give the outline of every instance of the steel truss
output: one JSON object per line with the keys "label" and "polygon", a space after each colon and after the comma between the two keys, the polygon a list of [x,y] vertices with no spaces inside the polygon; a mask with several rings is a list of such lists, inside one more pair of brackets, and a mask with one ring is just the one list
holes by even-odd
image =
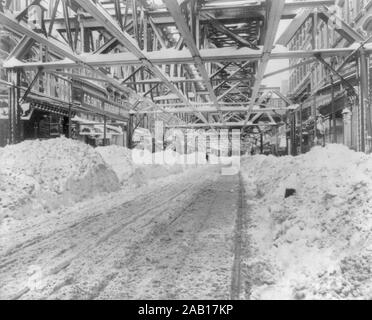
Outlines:
{"label": "steel truss", "polygon": [[[342,35],[357,42],[349,47],[300,51],[289,51],[275,45],[275,38],[281,18],[294,18],[299,8],[323,10],[325,16],[330,14],[328,8],[336,1],[306,1],[287,3],[283,0],[269,0],[244,4],[233,1],[227,5],[218,0],[199,1],[195,0],[186,1],[164,0],[164,6],[154,7],[144,0],[103,1],[83,0],[50,0],[48,15],[44,22],[45,33],[32,30],[28,24],[26,13],[20,17],[4,8],[0,15],[0,25],[15,34],[20,40],[9,54],[3,66],[11,71],[10,81],[15,81],[17,72],[27,72],[42,67],[43,71],[68,79],[84,79],[99,82],[117,91],[132,95],[135,99],[130,102],[138,106],[129,108],[125,111],[140,117],[144,114],[166,114],[169,126],[218,128],[222,126],[242,128],[257,124],[262,114],[268,114],[266,125],[273,125],[275,121],[271,115],[273,111],[288,113],[288,100],[282,108],[274,108],[264,105],[262,81],[269,76],[319,60],[325,63],[327,58],[337,56],[349,57],[359,52],[361,36],[348,25],[343,24]],[[290,67],[268,74],[266,70],[270,59],[301,58],[307,59]],[[372,45],[363,43],[363,54],[368,56],[372,51]],[[142,101],[148,101],[142,108]]]}

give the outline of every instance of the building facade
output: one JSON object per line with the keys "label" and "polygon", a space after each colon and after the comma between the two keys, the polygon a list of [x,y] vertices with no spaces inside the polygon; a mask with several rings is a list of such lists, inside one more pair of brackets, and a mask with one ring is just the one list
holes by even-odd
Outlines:
{"label": "building facade", "polygon": [[[360,105],[361,97],[359,76],[360,66],[359,60],[355,58],[345,63],[345,57],[332,57],[322,61],[318,59],[290,59],[289,91],[287,96],[295,103],[301,104],[293,116],[296,127],[296,141],[292,147],[296,148],[295,153],[308,151],[314,144],[325,143],[343,143],[354,149],[359,151],[363,149],[361,127],[366,128],[368,124],[361,125],[361,121],[366,122],[367,116],[361,117]],[[277,43],[285,46],[290,50],[312,50],[328,48],[348,47],[356,42],[361,42],[372,35],[372,1],[354,0],[338,0],[332,9],[302,10],[290,24]],[[363,137],[366,141],[366,148],[371,149],[371,142],[367,132]],[[331,69],[336,70],[344,78],[342,79]],[[364,113],[368,110],[369,102],[364,108]]]}

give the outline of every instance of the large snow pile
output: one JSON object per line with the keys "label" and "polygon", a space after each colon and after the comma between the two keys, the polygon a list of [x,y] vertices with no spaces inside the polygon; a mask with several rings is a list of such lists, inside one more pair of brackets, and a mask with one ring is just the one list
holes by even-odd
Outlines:
{"label": "large snow pile", "polygon": [[[170,150],[163,151],[153,154],[145,151],[140,159],[133,158],[133,151],[121,146],[115,146],[99,147],[95,149],[88,145],[78,141],[64,138],[45,140],[30,140],[0,149],[0,219],[11,213],[13,217],[22,215],[31,212],[35,214],[44,210],[50,211],[61,206],[67,206],[88,197],[93,197],[99,193],[119,190],[121,186],[134,187],[148,183],[155,183],[158,179],[181,173],[195,165],[184,162],[187,157],[194,159],[198,156],[206,160],[203,154],[181,155]],[[160,163],[155,161],[161,159]]]}
{"label": "large snow pile", "polygon": [[117,190],[121,187],[115,174],[106,164],[100,155],[91,147],[80,142],[64,138],[57,139],[27,141],[0,149],[0,212],[5,213],[31,204],[33,199],[33,205],[40,205],[47,209],[77,201],[88,196],[93,196],[99,193]]}
{"label": "large snow pile", "polygon": [[96,150],[102,157],[107,164],[113,169],[121,183],[124,183],[134,175],[136,171],[136,168],[133,162],[131,150],[127,148],[115,145],[103,147],[97,147]]}
{"label": "large snow pile", "polygon": [[[249,285],[249,296],[255,299],[372,299],[372,156],[352,151],[341,145],[329,145],[325,148],[316,147],[308,153],[297,157],[254,156],[245,158],[242,163],[242,175],[245,182],[248,201],[250,252],[244,263],[244,272]],[[295,195],[285,198],[285,188],[292,188],[296,190]]]}

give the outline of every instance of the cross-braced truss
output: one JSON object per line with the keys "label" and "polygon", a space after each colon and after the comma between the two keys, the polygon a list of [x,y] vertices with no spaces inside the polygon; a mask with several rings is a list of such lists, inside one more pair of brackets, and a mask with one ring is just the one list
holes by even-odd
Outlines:
{"label": "cross-braced truss", "polygon": [[306,1],[286,3],[282,0],[251,1],[199,0],[59,0],[43,1],[35,0],[28,5],[39,4],[43,7],[45,18],[37,28],[30,25],[28,6],[20,11],[11,8],[11,1],[6,1],[0,12],[0,23],[4,30],[11,32],[15,42],[10,52],[0,52],[7,56],[4,66],[13,70],[22,68],[23,76],[27,84],[33,83],[40,73],[50,74],[61,79],[83,79],[98,83],[117,91],[129,102],[122,115],[162,114],[170,126],[201,127],[245,127],[259,124],[276,125],[279,114],[288,111],[286,102],[282,107],[270,107],[270,98],[284,98],[271,91],[264,93],[262,85],[269,60],[294,57],[309,58],[309,63],[313,61],[315,56],[325,58],[336,54],[346,56],[353,52],[353,48],[322,49],[310,51],[286,52],[275,47],[274,43],[280,19],[295,17],[299,8],[312,8],[331,5],[336,1]]}

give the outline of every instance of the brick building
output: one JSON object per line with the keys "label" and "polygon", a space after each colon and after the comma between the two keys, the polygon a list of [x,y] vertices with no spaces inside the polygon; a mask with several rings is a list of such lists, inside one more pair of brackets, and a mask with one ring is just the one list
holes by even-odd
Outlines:
{"label": "brick building", "polygon": [[[351,131],[351,123],[355,129],[361,120],[360,108],[359,71],[358,59],[354,58],[346,63],[344,57],[339,56],[321,61],[317,59],[290,59],[288,64],[292,67],[290,71],[288,95],[293,102],[297,103],[301,106],[294,115],[297,128],[297,142],[294,147],[301,148],[303,152],[307,151],[314,143],[318,143],[321,135],[319,123],[321,122],[324,133],[322,137],[326,142],[343,143],[356,150],[361,150],[361,133],[357,130]],[[336,5],[331,9],[304,9],[295,17],[283,34],[278,40],[277,44],[284,45],[290,50],[315,50],[321,48],[341,48],[356,45],[372,35],[372,1],[354,0],[336,1]],[[343,79],[330,69],[338,70]],[[315,118],[319,122],[316,126]]]}

